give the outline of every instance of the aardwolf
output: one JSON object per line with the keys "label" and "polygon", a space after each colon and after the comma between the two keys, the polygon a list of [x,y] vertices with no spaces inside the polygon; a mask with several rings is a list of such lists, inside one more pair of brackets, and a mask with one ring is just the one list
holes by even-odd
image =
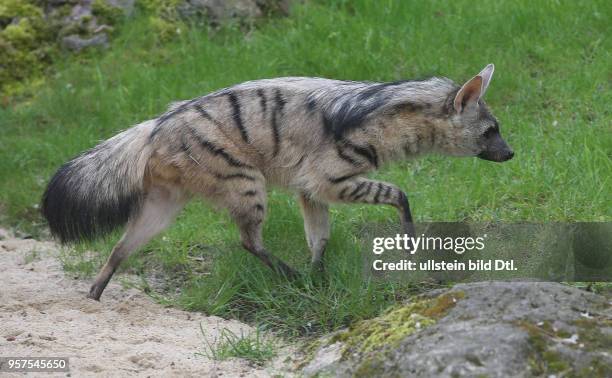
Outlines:
{"label": "aardwolf", "polygon": [[388,162],[432,152],[455,156],[475,156],[500,163],[513,158],[513,152],[501,137],[498,123],[482,100],[495,68],[491,63],[461,87],[447,78],[381,83],[331,80],[320,78],[290,77],[249,81],[192,100],[173,103],[163,115],[136,125],[103,142],[63,165],[51,180],[44,194],[42,210],[53,234],[63,242],[93,239],[127,223],[127,229],[96,278],[88,297],[98,300],[121,261],[170,225],[187,201],[196,196],[205,198],[221,208],[226,208],[239,228],[242,246],[271,268],[288,277],[296,276],[294,270],[266,251],[262,238],[262,226],[266,211],[266,188],[269,183],[297,192],[303,217],[307,242],[312,254],[312,263],[319,266],[329,237],[328,202],[389,204],[399,210],[403,232],[414,236],[414,226],[406,194],[395,185],[362,177]]}

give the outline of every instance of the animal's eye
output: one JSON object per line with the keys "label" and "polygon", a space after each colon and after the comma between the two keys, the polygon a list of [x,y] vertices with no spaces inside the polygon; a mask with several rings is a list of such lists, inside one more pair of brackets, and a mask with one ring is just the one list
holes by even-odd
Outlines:
{"label": "animal's eye", "polygon": [[497,132],[498,134],[499,128],[496,126],[490,126],[483,134],[483,136],[486,138],[490,138],[496,134]]}
{"label": "animal's eye", "polygon": [[483,133],[483,137],[488,138],[492,137],[493,136],[497,133],[499,133],[499,125],[496,119],[493,118],[492,121],[493,121],[493,125],[487,128],[487,130]]}

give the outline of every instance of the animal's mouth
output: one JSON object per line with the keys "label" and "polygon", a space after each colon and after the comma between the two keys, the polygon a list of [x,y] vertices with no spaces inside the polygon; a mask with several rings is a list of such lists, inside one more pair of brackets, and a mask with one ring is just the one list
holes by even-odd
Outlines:
{"label": "animal's mouth", "polygon": [[490,161],[499,162],[504,162],[509,160],[513,158],[514,154],[515,153],[511,150],[506,150],[508,151],[496,152],[484,151],[477,155],[479,158]]}

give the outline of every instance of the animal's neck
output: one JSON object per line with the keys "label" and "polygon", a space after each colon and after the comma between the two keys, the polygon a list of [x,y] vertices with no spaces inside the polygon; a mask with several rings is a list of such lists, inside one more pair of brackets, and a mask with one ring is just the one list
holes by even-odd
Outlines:
{"label": "animal's neck", "polygon": [[372,123],[373,129],[371,143],[375,144],[381,152],[381,161],[388,162],[402,160],[418,157],[427,154],[441,151],[446,137],[444,129],[448,120],[429,112],[430,107],[424,106],[424,110],[418,109],[407,109],[381,117]]}

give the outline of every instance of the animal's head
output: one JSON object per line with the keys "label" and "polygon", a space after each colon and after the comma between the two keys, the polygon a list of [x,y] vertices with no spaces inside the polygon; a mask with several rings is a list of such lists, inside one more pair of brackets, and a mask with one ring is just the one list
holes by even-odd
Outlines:
{"label": "animal's head", "polygon": [[501,136],[498,122],[489,110],[483,99],[492,78],[494,70],[494,64],[489,64],[478,74],[464,84],[457,92],[452,94],[448,101],[448,105],[451,116],[447,132],[448,142],[445,147],[445,153],[456,156],[476,156],[483,159],[498,162],[503,162],[509,160],[514,156],[514,152]]}

